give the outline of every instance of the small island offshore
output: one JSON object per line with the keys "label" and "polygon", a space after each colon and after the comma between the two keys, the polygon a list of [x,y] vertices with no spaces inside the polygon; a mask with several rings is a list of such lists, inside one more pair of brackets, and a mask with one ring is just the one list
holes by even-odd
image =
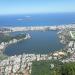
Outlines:
{"label": "small island offshore", "polygon": [[[70,24],[68,25],[49,26],[36,26],[20,27],[4,27],[0,28],[0,39],[1,37],[0,42],[0,74],[3,75],[75,75],[75,24]],[[57,51],[58,50],[51,52],[50,52],[47,54],[31,54],[25,53],[18,55],[10,56],[6,56],[8,55],[3,54],[3,52],[7,46],[15,43],[20,42],[24,40],[28,40],[33,38],[33,35],[31,38],[31,35],[26,31],[40,31],[44,32],[49,31],[58,31],[57,34],[59,39],[61,43],[65,45],[64,48]],[[13,32],[24,32],[26,33],[22,33],[15,36],[14,36],[11,35],[9,34]]]}

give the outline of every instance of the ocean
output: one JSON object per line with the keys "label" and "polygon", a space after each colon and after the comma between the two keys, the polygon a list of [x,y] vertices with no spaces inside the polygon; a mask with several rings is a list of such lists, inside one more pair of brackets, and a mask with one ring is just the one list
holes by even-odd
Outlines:
{"label": "ocean", "polygon": [[[26,32],[29,33],[32,37],[32,38],[28,40],[26,40],[10,45],[5,49],[4,54],[9,55],[7,56],[17,55],[25,53],[29,53],[42,54],[46,54],[53,51],[59,50],[65,47],[64,46],[64,45],[60,43],[60,41],[57,34],[58,31],[48,31],[44,32],[38,31],[28,31],[30,32]],[[42,14],[26,15],[14,15],[0,16],[0,24],[1,28],[3,26],[7,27],[8,26],[13,26],[11,27],[18,26],[46,26],[55,25],[59,25],[70,24],[75,23],[75,13],[63,13],[61,14]],[[14,32],[13,34],[15,34]]]}
{"label": "ocean", "polygon": [[75,23],[75,13],[64,13],[60,14],[61,13],[57,14],[33,14],[35,15],[31,14],[25,15],[27,14],[23,15],[12,15],[0,16],[0,26],[43,26],[47,25],[45,26],[54,25],[59,25],[68,24]]}

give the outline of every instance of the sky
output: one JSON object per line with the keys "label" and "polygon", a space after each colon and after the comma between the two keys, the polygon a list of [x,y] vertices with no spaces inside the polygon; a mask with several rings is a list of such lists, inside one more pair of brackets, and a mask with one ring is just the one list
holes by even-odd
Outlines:
{"label": "sky", "polygon": [[71,12],[75,12],[75,0],[0,0],[0,15],[13,14],[29,14],[44,13],[56,13]]}

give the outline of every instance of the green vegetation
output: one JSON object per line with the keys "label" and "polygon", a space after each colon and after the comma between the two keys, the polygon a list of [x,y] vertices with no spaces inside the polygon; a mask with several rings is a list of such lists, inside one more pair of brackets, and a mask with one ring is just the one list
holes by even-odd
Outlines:
{"label": "green vegetation", "polygon": [[75,37],[75,31],[71,31],[74,37]]}
{"label": "green vegetation", "polygon": [[15,36],[8,35],[0,36],[0,43],[3,42],[9,42],[10,40],[17,39],[17,40],[22,39],[26,37],[26,34],[19,34]]}
{"label": "green vegetation", "polygon": [[[66,63],[63,64],[62,62],[58,61],[35,61],[34,63],[33,61],[32,67],[32,71],[31,75],[75,75],[75,63],[74,62]],[[51,67],[51,64],[55,66],[53,67]]]}
{"label": "green vegetation", "polygon": [[71,37],[74,41],[75,39],[75,31],[71,31]]}
{"label": "green vegetation", "polygon": [[66,63],[62,65],[61,70],[61,75],[75,75],[75,62],[69,62],[71,63]]}
{"label": "green vegetation", "polygon": [[0,54],[0,60],[4,60],[5,59],[9,57],[3,54]]}
{"label": "green vegetation", "polygon": [[[33,61],[32,67],[32,71],[31,75],[60,75],[60,66],[62,63],[58,61],[39,61],[37,62],[36,60],[34,63]],[[54,68],[50,66],[53,65],[54,65]]]}
{"label": "green vegetation", "polygon": [[[22,39],[26,37],[26,34],[19,34],[15,36],[7,35],[0,35],[0,43],[4,42],[8,42],[14,39],[18,39],[16,40]],[[0,53],[0,60],[4,60],[5,59],[9,57],[5,55]]]}
{"label": "green vegetation", "polygon": [[25,38],[26,36],[26,34],[20,34],[12,38],[19,39],[17,40]]}
{"label": "green vegetation", "polygon": [[12,37],[7,35],[3,35],[5,36],[1,36],[0,39],[0,43],[3,42],[7,42],[12,39]]}

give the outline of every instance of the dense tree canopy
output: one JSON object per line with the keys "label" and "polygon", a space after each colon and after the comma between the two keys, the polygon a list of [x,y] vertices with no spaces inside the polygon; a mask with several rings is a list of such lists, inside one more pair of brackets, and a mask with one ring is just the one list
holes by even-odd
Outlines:
{"label": "dense tree canopy", "polygon": [[[57,61],[39,61],[37,62],[36,60],[34,63],[33,61],[32,67],[32,71],[31,75],[75,75],[75,63],[74,62],[64,63]],[[54,66],[54,68],[51,68],[51,64],[55,65]]]}

